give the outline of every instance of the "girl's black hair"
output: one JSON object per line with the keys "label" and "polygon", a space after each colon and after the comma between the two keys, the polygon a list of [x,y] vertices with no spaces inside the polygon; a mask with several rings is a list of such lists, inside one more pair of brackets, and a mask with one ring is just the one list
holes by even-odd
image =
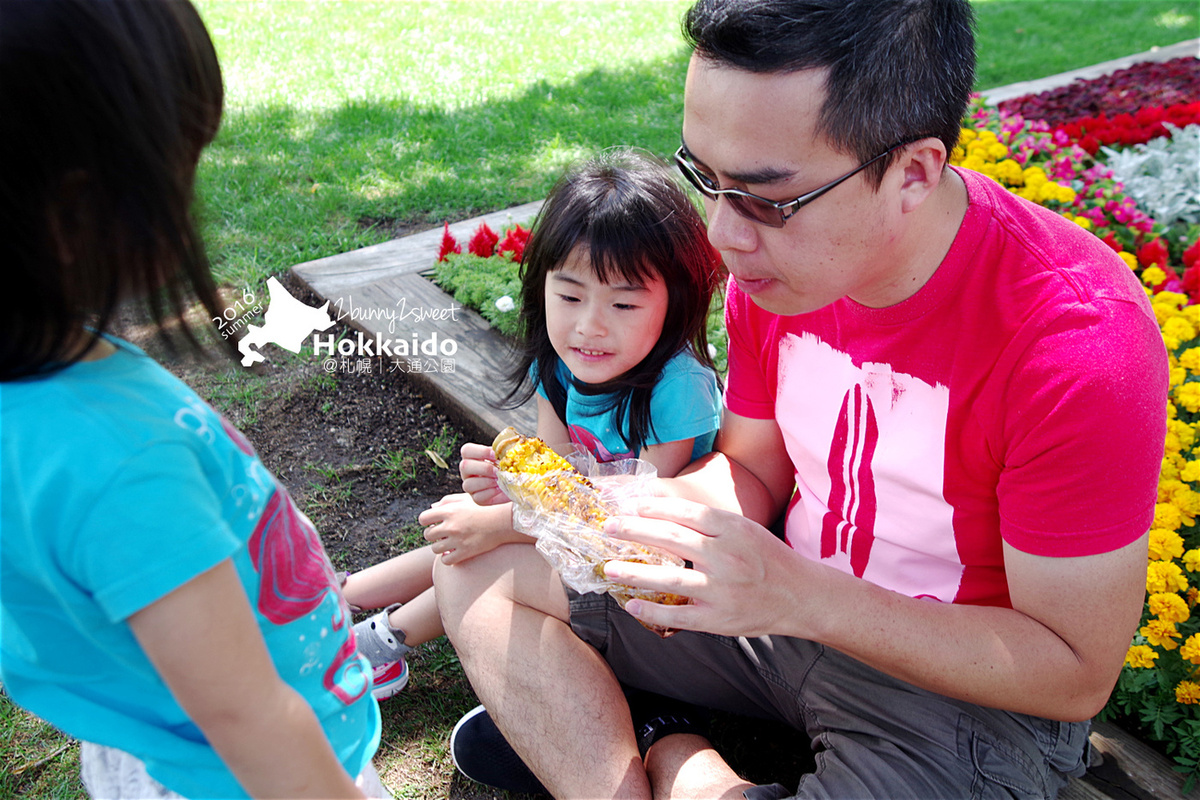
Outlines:
{"label": "girl's black hair", "polygon": [[[523,255],[521,270],[522,285],[518,351],[508,378],[511,389],[502,401],[502,407],[514,408],[529,400],[540,384],[565,425],[566,389],[556,375],[559,359],[548,337],[545,310],[545,286],[548,273],[560,268],[575,247],[586,246],[596,278],[606,283],[622,280],[640,284],[661,276],[667,289],[667,308],[660,338],[645,358],[635,368],[603,385],[589,385],[589,391],[615,394],[611,410],[622,420],[628,414],[629,428],[621,432],[627,446],[637,454],[651,437],[650,399],[664,366],[681,351],[690,350],[699,361],[716,372],[707,344],[706,321],[711,299],[723,276],[722,260],[707,238],[705,226],[697,209],[665,163],[647,153],[627,148],[612,148],[568,170],[554,186],[538,216]],[[536,376],[529,375],[536,362]]]}
{"label": "girl's black hair", "polygon": [[216,135],[223,103],[222,77],[214,48],[198,12],[185,0],[0,0],[0,231],[10,303],[0,317],[0,381],[63,368],[84,356],[94,342],[83,334],[86,325],[103,333],[125,300],[144,298],[159,332],[169,342],[167,320],[178,316],[186,341],[199,346],[181,317],[190,297],[196,297],[213,316],[220,316],[218,296],[191,212],[195,171],[201,151]]}

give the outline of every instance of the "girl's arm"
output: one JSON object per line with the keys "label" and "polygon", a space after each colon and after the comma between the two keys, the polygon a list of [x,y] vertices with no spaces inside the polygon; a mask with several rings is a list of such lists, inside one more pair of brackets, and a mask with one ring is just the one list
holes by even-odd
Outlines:
{"label": "girl's arm", "polygon": [[231,560],[226,560],[128,618],[133,634],[181,707],[198,727],[247,792],[254,797],[364,798],[336,757],[315,714],[303,697],[280,679],[259,630],[248,599]]}
{"label": "girl's arm", "polygon": [[651,463],[656,467],[658,478],[672,478],[691,463],[694,444],[694,438],[645,446],[640,453],[638,457]]}

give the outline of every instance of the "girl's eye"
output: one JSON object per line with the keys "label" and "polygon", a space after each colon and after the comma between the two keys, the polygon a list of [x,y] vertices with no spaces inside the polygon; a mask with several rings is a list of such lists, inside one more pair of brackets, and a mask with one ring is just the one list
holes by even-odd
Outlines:
{"label": "girl's eye", "polygon": [[557,294],[558,298],[562,301],[568,303],[576,303],[580,301],[577,297],[561,294]]}
{"label": "girl's eye", "polygon": [[613,305],[615,309],[622,310],[635,310],[640,307],[636,305],[618,303]]}

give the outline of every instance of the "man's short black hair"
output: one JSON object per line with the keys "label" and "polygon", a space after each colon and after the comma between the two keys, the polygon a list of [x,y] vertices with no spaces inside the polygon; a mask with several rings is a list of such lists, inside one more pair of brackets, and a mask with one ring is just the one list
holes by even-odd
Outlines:
{"label": "man's short black hair", "polygon": [[[719,65],[757,73],[788,73],[811,69],[827,70],[827,95],[817,128],[835,149],[856,154],[864,162],[898,142],[932,136],[941,139],[949,152],[956,146],[975,78],[974,17],[968,0],[699,0],[685,15],[682,32],[699,57]],[[891,161],[889,157],[867,171],[879,182]]]}

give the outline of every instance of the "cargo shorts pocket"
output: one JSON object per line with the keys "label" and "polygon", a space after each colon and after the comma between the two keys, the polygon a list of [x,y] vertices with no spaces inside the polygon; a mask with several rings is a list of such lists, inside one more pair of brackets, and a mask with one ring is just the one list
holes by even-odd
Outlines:
{"label": "cargo shorts pocket", "polygon": [[958,748],[960,758],[968,759],[974,771],[970,797],[974,800],[1000,800],[1004,798],[1016,798],[1023,800],[1047,797],[1045,769],[1032,759],[1028,752],[983,722],[966,714],[961,714],[958,723]]}

